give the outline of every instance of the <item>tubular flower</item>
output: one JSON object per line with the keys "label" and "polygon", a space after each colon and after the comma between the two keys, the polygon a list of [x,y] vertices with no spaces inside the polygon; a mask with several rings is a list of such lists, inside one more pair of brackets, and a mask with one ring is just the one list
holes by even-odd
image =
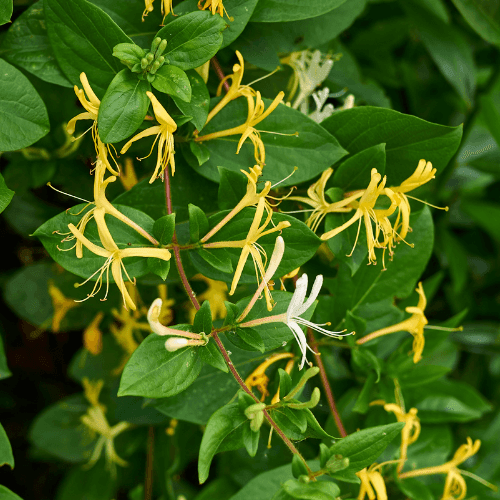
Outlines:
{"label": "tubular flower", "polygon": [[52,325],[51,327],[53,332],[56,333],[60,331],[60,326],[62,321],[68,312],[79,305],[75,300],[65,297],[59,288],[57,288],[52,280],[49,280],[48,285],[48,292],[51,298],[54,311],[52,319]]}
{"label": "tubular flower", "polygon": [[[261,237],[283,229],[290,226],[289,221],[281,221],[273,228],[265,230],[271,221],[272,213],[268,213],[264,223],[260,226],[265,207],[265,199],[261,198],[258,203],[253,221],[251,225],[247,236],[245,240],[233,241],[226,241],[210,243],[203,245],[207,248],[242,248],[242,250],[233,279],[229,295],[234,294],[245,264],[249,255],[251,255],[253,260],[256,272],[257,280],[260,283],[265,274],[265,265],[262,259],[262,255],[266,261],[267,259],[265,251],[257,241]],[[270,293],[266,286],[265,293],[268,310],[272,309]]]}
{"label": "tubular flower", "polygon": [[387,500],[388,498],[385,483],[381,473],[377,470],[381,465],[374,463],[368,469],[366,468],[356,473],[361,481],[360,490],[358,496],[358,500],[364,500],[366,495],[369,500]]}
{"label": "tubular flower", "polygon": [[[374,249],[381,246],[378,242],[378,236],[381,230],[384,232],[388,230],[380,222],[381,218],[388,217],[395,209],[395,204],[391,202],[391,207],[386,210],[381,210],[375,211],[374,207],[380,195],[384,193],[386,181],[386,177],[382,178],[375,168],[371,170],[371,180],[366,190],[358,192],[351,196],[345,199],[330,205],[330,211],[336,212],[338,208],[344,208],[348,205],[356,209],[354,215],[344,224],[320,236],[322,240],[328,240],[341,232],[359,220],[358,230],[355,242],[352,251],[354,251],[359,235],[362,219],[364,222],[367,239],[369,264],[376,264],[376,257]],[[375,224],[375,235],[373,231],[372,220]]]}
{"label": "tubular flower", "polygon": [[91,88],[85,73],[83,71],[80,75],[80,79],[83,87],[83,89],[79,89],[75,84],[74,88],[75,92],[81,104],[85,108],[86,112],[79,114],[70,120],[67,125],[67,131],[70,135],[74,134],[76,122],[80,120],[93,120],[93,123],[91,127],[93,140],[97,154],[100,156],[106,167],[113,175],[119,176],[120,172],[112,167],[108,159],[108,146],[103,143],[102,142],[99,137],[97,126],[98,113],[100,105],[100,101]]}
{"label": "tubular flower", "polygon": [[150,91],[146,92],[152,104],[154,113],[159,125],[153,126],[137,134],[126,143],[121,150],[122,154],[126,152],[130,147],[132,143],[138,140],[156,134],[156,138],[153,147],[158,139],[158,150],[156,168],[149,182],[152,184],[157,177],[163,178],[163,173],[169,164],[173,176],[175,172],[174,143],[173,133],[177,130],[177,125],[157,99]]}
{"label": "tubular flower", "polygon": [[465,481],[462,476],[458,466],[471,457],[476,454],[479,449],[481,444],[480,439],[473,442],[471,438],[467,436],[467,443],[460,446],[455,453],[453,459],[442,465],[424,468],[406,472],[400,475],[400,479],[438,474],[447,474],[442,500],[463,500],[466,496],[467,489]]}
{"label": "tubular flower", "polygon": [[340,338],[346,335],[351,335],[352,333],[341,335],[342,332],[331,332],[321,327],[329,324],[317,324],[299,317],[306,312],[312,305],[317,298],[321,289],[323,282],[323,275],[316,276],[309,298],[305,300],[308,284],[308,277],[305,273],[296,281],[296,288],[288,307],[286,314],[286,323],[294,335],[298,343],[302,354],[302,359],[299,368],[301,370],[307,360],[306,355],[307,349],[316,354],[308,345],[304,333],[299,325],[305,326],[328,336],[336,338]]}
{"label": "tubular flower", "polygon": [[379,337],[388,334],[401,331],[406,331],[414,337],[412,352],[413,350],[413,359],[414,363],[418,363],[422,358],[422,354],[425,342],[424,333],[424,328],[428,321],[424,313],[427,302],[422,284],[420,281],[416,290],[419,296],[419,300],[417,306],[412,306],[405,308],[406,312],[410,313],[411,317],[399,323],[373,332],[357,341],[358,344],[362,344]]}
{"label": "tubular flower", "polygon": [[283,359],[293,358],[295,356],[291,353],[275,353],[268,358],[262,363],[246,378],[245,383],[251,390],[253,386],[258,388],[256,389],[261,393],[261,397],[260,401],[263,402],[267,396],[269,396],[268,386],[269,378],[265,373],[268,367],[277,362]]}
{"label": "tubular flower", "polygon": [[196,137],[195,141],[200,142],[228,136],[241,134],[236,153],[238,154],[245,140],[249,137],[254,146],[254,155],[257,162],[261,165],[265,165],[265,147],[259,132],[255,127],[259,123],[272,113],[281,102],[285,93],[281,91],[265,111],[265,106],[259,91],[255,92],[255,101],[253,96],[249,95],[247,97],[248,106],[247,119],[243,124],[233,128],[211,133],[203,136]]}
{"label": "tubular flower", "polygon": [[216,95],[220,97],[224,83],[230,79],[231,83],[229,90],[227,92],[217,104],[209,113],[206,120],[205,125],[224,107],[231,101],[241,96],[252,97],[256,95],[256,93],[249,85],[241,85],[244,72],[244,60],[240,52],[236,50],[236,55],[238,59],[239,63],[233,65],[233,74],[227,76],[223,78],[218,87]]}
{"label": "tubular flower", "polygon": [[96,315],[92,321],[85,329],[83,333],[83,345],[91,354],[96,355],[101,354],[103,345],[102,342],[102,333],[98,326],[104,317],[104,313],[101,311],[96,314]]}
{"label": "tubular flower", "polygon": [[120,176],[120,180],[125,190],[129,190],[138,183],[138,179],[133,165],[133,160],[130,158],[125,158],[125,166],[123,174]]}
{"label": "tubular flower", "polygon": [[[223,0],[198,0],[198,8],[202,10],[210,9],[213,16],[217,13],[222,17],[224,17],[224,12],[231,22],[234,19],[230,17],[227,12],[223,5]],[[204,5],[201,4],[205,1]]]}
{"label": "tubular flower", "polygon": [[78,286],[80,286],[86,283],[95,276],[98,275],[97,279],[92,291],[86,298],[94,297],[99,291],[101,287],[104,273],[106,274],[107,291],[109,288],[109,269],[122,295],[124,302],[124,306],[135,310],[136,306],[127,290],[122,274],[122,268],[125,273],[129,281],[132,281],[123,263],[123,259],[129,257],[150,257],[159,258],[163,260],[169,260],[171,255],[167,249],[144,247],[119,249],[112,238],[104,221],[104,213],[100,210],[96,210],[94,216],[96,220],[100,238],[104,248],[94,244],[87,239],[72,223],[67,226],[78,241],[79,241],[91,252],[106,259],[103,266]]}
{"label": "tubular flower", "polygon": [[100,380],[94,383],[84,379],[84,383],[85,395],[91,406],[87,409],[87,413],[81,417],[82,423],[90,430],[93,435],[100,434],[89,461],[85,464],[87,468],[92,467],[99,459],[104,448],[107,467],[111,471],[113,475],[116,473],[115,464],[126,467],[128,463],[117,455],[114,445],[114,440],[117,435],[130,428],[131,424],[123,421],[111,427],[108,422],[105,415],[105,407],[97,401],[104,382]]}
{"label": "tubular flower", "polygon": [[399,474],[402,470],[407,459],[407,452],[408,446],[414,443],[418,439],[421,428],[419,419],[417,416],[418,409],[412,407],[407,414],[399,405],[391,403],[388,404],[381,400],[378,400],[371,403],[371,405],[381,404],[387,412],[393,412],[396,417],[398,422],[403,422],[405,425],[401,432],[400,461],[397,468]]}
{"label": "tubular flower", "polygon": [[[172,0],[161,0],[161,12],[163,16],[163,20],[171,11],[173,16],[174,15],[172,3]],[[154,0],[145,0],[145,9],[142,16],[142,20],[144,23],[144,19],[148,14],[154,10],[153,4]]]}

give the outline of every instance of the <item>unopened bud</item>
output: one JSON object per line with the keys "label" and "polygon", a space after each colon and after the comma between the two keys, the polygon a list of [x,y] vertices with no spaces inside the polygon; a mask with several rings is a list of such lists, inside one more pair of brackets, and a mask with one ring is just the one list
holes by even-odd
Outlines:
{"label": "unopened bud", "polygon": [[159,69],[161,65],[159,61],[155,61],[152,66],[149,72],[151,74],[155,74],[158,69]]}
{"label": "unopened bud", "polygon": [[165,347],[167,351],[172,352],[176,351],[184,347],[188,344],[188,340],[187,338],[171,337],[165,343]]}
{"label": "unopened bud", "polygon": [[246,417],[251,420],[251,419],[255,418],[257,414],[262,413],[262,410],[266,407],[265,403],[257,403],[247,407],[244,412]]}
{"label": "unopened bud", "polygon": [[163,39],[165,40],[162,40],[157,49],[156,53],[156,57],[160,56],[165,50],[167,46],[167,40]]}
{"label": "unopened bud", "polygon": [[141,68],[144,69],[148,66],[149,63],[146,57],[145,57],[141,59]]}
{"label": "unopened bud", "polygon": [[163,56],[161,56],[156,59],[156,60],[159,64],[160,62],[160,66],[164,64],[165,60],[165,57]]}
{"label": "unopened bud", "polygon": [[154,59],[154,54],[150,52],[146,55],[146,59],[147,59],[149,65]]}
{"label": "unopened bud", "polygon": [[346,469],[349,465],[350,462],[348,457],[344,457],[341,455],[334,455],[326,462],[325,469],[330,473],[334,473]]}
{"label": "unopened bud", "polygon": [[156,37],[153,41],[151,45],[151,52],[155,52],[162,41],[161,37]]}
{"label": "unopened bud", "polygon": [[256,414],[254,418],[250,421],[250,427],[253,432],[258,432],[264,420],[264,415],[262,411],[260,411],[260,412]]}

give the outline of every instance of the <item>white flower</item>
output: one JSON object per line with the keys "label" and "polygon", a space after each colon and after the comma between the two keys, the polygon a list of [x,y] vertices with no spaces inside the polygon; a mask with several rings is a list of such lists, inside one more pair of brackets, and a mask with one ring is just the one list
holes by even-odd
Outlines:
{"label": "white flower", "polygon": [[302,355],[301,363],[298,369],[302,369],[306,360],[306,348],[316,354],[307,344],[306,337],[304,333],[299,325],[303,325],[321,333],[332,337],[339,338],[353,333],[341,335],[342,332],[332,332],[320,327],[330,323],[320,324],[316,324],[299,317],[306,312],[314,302],[318,296],[323,283],[323,275],[316,276],[309,298],[305,300],[308,284],[308,278],[305,273],[296,281],[296,288],[289,305],[286,315],[286,324],[292,331],[299,345]]}

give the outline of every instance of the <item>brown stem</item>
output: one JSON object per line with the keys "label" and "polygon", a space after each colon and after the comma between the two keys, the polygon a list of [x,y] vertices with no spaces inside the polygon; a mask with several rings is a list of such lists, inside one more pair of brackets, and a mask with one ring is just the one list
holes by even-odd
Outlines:
{"label": "brown stem", "polygon": [[337,428],[341,437],[346,437],[347,433],[345,429],[340,415],[336,406],[332,390],[329,383],[324,365],[321,358],[313,331],[309,327],[307,330],[310,346],[316,354],[315,355],[317,364],[320,370],[320,375],[329,406]]}
{"label": "brown stem", "polygon": [[[217,344],[232,374],[242,389],[254,399],[256,403],[260,403],[259,399],[252,392],[245,383],[234,366],[222,342],[216,333],[212,333],[212,336]],[[313,473],[298,450],[289,438],[288,438],[274,421],[266,410],[263,410],[264,416],[269,423],[293,454],[297,455],[303,462],[307,470],[310,477],[314,478]]]}
{"label": "brown stem", "polygon": [[148,432],[147,443],[147,452],[145,473],[144,494],[144,500],[151,500],[152,496],[153,488],[153,471],[154,449],[154,426],[149,426]]}
{"label": "brown stem", "polygon": [[[217,58],[213,57],[210,61],[212,65],[212,66],[216,73],[220,81],[222,81],[225,77],[224,73]],[[230,86],[227,80],[223,83],[223,87],[226,92],[229,91]]]}

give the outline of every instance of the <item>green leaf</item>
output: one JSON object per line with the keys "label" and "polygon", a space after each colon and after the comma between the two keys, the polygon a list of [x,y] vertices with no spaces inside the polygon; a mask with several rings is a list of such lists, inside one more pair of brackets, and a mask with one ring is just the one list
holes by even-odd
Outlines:
{"label": "green leaf", "polygon": [[0,466],[7,464],[13,469],[14,467],[14,458],[12,452],[12,448],[7,435],[2,425],[0,423]]}
{"label": "green leaf", "polygon": [[8,188],[2,175],[0,173],[0,213],[8,206],[14,195],[14,191],[13,191]]}
{"label": "green leaf", "polygon": [[254,432],[250,427],[250,421],[248,425],[244,425],[243,430],[243,443],[250,457],[254,457],[258,450],[259,439],[260,435],[260,431]]}
{"label": "green leaf", "polygon": [[[202,365],[197,348],[183,348],[173,352],[165,351],[165,337],[154,334],[150,334],[140,345],[132,355],[125,367],[121,378],[118,396],[132,395],[156,398],[172,396],[183,391],[196,380],[200,372]],[[174,328],[181,329],[180,324]]]}
{"label": "green leaf", "polygon": [[6,487],[2,485],[0,485],[0,498],[3,500],[23,500],[19,496]]}
{"label": "green leaf", "polygon": [[162,217],[155,221],[153,228],[153,234],[158,241],[162,245],[167,245],[172,242],[173,235],[175,231],[175,220],[177,214],[173,213]]}
{"label": "green leaf", "polygon": [[[341,455],[350,459],[349,466],[345,472],[357,472],[370,465],[377,460],[380,455],[399,433],[405,424],[400,422],[386,425],[382,425],[361,430],[347,436],[330,447],[330,453],[333,455]],[[342,471],[337,474],[341,476],[344,472]]]}
{"label": "green leaf", "polygon": [[278,369],[279,381],[279,390],[280,398],[282,399],[291,391],[293,386],[292,384],[292,380],[289,374],[284,370],[280,368]]}
{"label": "green leaf", "polygon": [[13,0],[0,0],[0,25],[2,25],[8,23],[11,19],[13,11]]}
{"label": "green leaf", "polygon": [[413,365],[411,368],[401,372],[397,377],[402,388],[408,388],[430,383],[442,377],[451,371],[450,368],[441,366],[429,365]]}
{"label": "green leaf", "polygon": [[[261,138],[266,150],[266,167],[263,171],[262,181],[270,180],[274,183],[281,181],[292,173],[296,165],[299,169],[288,179],[279,185],[284,186],[294,185],[314,178],[347,154],[334,137],[321,126],[303,114],[283,104],[279,104],[273,112],[255,127],[270,133],[262,133]],[[217,167],[221,165],[233,171],[237,171],[255,163],[254,147],[250,140],[244,142],[237,156],[236,151],[241,135],[233,135],[201,142],[206,145],[210,152],[210,159],[202,166],[194,169],[201,175],[216,182],[220,181]],[[200,133],[199,137],[218,131],[229,129],[245,123],[247,116],[247,99],[236,99],[226,105],[209,123]],[[215,97],[211,102],[211,108],[221,99]],[[268,99],[263,99],[266,108],[273,102]],[[272,134],[277,131],[280,135]]]}
{"label": "green leaf", "polygon": [[189,145],[190,150],[196,158],[199,166],[203,165],[210,157],[210,152],[206,146],[202,144],[191,141]]}
{"label": "green leaf", "polygon": [[193,69],[200,66],[216,54],[222,43],[222,32],[226,27],[225,21],[219,16],[206,11],[197,11],[179,17],[160,30],[155,36],[169,41],[167,47],[163,55],[168,59],[170,63],[184,70]]}
{"label": "green leaf", "polygon": [[431,492],[428,486],[427,486],[417,479],[415,478],[407,478],[401,481],[397,481],[397,486],[401,491],[405,495],[411,500],[434,500],[434,496]]}
{"label": "green leaf", "polygon": [[[174,96],[180,100],[189,103],[191,100],[191,88],[190,81],[186,73],[181,69],[173,65],[168,65],[164,64],[155,74],[155,78],[152,83],[153,87],[157,90],[164,93]],[[189,115],[189,113],[185,113],[184,114]]]}
{"label": "green leaf", "polygon": [[160,259],[152,257],[147,257],[147,264],[149,271],[155,274],[165,281],[168,275],[170,268],[170,261],[167,261]]}
{"label": "green leaf", "polygon": [[11,151],[24,148],[34,143],[47,134],[50,128],[47,111],[44,103],[31,83],[20,71],[6,62],[0,59],[0,151]]}
{"label": "green leaf", "polygon": [[474,200],[463,200],[460,206],[463,211],[473,219],[478,226],[482,228],[496,241],[500,241],[500,206],[496,203]]}
{"label": "green leaf", "polygon": [[208,336],[212,330],[212,315],[209,301],[207,300],[203,302],[200,308],[196,313],[193,324],[193,331],[196,333],[204,333]]}
{"label": "green leaf", "polygon": [[210,102],[210,96],[207,88],[201,76],[194,70],[189,70],[186,73],[191,89],[191,98],[189,102],[187,102],[173,93],[171,96],[175,104],[184,115],[193,117],[192,122],[198,130],[201,130],[205,124],[208,115]]}
{"label": "green leaf", "polygon": [[[12,374],[8,367],[2,336],[0,336],[0,380],[2,380],[12,376]],[[6,293],[5,290],[4,293]]]}
{"label": "green leaf", "polygon": [[144,50],[137,45],[133,43],[120,43],[114,47],[112,55],[117,58],[131,70],[136,64],[140,64],[141,60],[146,54]]}
{"label": "green leaf", "polygon": [[218,166],[219,178],[218,203],[220,210],[229,210],[235,207],[238,203],[245,195],[248,182],[248,180],[244,174]]}
{"label": "green leaf", "polygon": [[444,168],[458,148],[462,134],[462,126],[454,127],[448,127],[427,122],[419,118],[388,109],[365,106],[337,112],[322,122],[322,126],[337,138],[340,144],[352,155],[377,144],[386,143],[386,163],[387,187],[398,185],[413,173],[417,166],[420,159],[424,158],[432,163],[438,172]]}
{"label": "green leaf", "polygon": [[2,49],[5,53],[5,58],[11,63],[21,67],[45,81],[66,87],[72,86],[62,72],[57,62],[48,37],[42,0],[39,0],[22,13],[7,32],[2,43]]}
{"label": "green leaf", "polygon": [[104,461],[99,461],[96,466],[89,469],[85,469],[79,466],[73,468],[67,473],[58,489],[57,493],[56,500],[111,500],[116,497],[117,483],[116,477],[109,473],[105,466]]}
{"label": "green leaf", "polygon": [[241,411],[237,402],[234,402],[222,407],[211,416],[207,424],[202,440],[199,453],[198,470],[199,481],[202,485],[209,476],[209,471],[212,460],[223,441],[232,433],[248,421],[247,417]]}
{"label": "green leaf", "polygon": [[410,15],[410,20],[416,24],[422,41],[434,61],[443,75],[464,100],[470,109],[473,105],[476,83],[476,72],[472,48],[469,41],[465,38],[460,30],[433,16],[429,16],[427,11],[411,4],[405,6]]}
{"label": "green leaf", "polygon": [[251,328],[237,328],[235,332],[226,332],[226,337],[231,343],[235,345],[241,349],[254,351],[255,350],[259,351],[263,353],[265,350],[265,345],[259,333],[255,330]]}
{"label": "green leaf", "polygon": [[207,265],[202,264],[200,267],[200,263],[201,264],[195,255],[199,256],[204,262],[213,268],[218,270],[224,273],[233,273],[233,268],[230,256],[228,252],[223,249],[218,249],[214,251],[209,250],[202,248],[200,248],[195,251],[197,252],[190,254],[194,265],[202,272]]}
{"label": "green leaf", "polygon": [[299,457],[299,456],[294,454],[292,460],[292,472],[294,477],[298,479],[301,475],[309,476],[308,475],[309,473],[304,463]]}
{"label": "green leaf", "polygon": [[[206,346],[200,347],[198,349],[199,354],[202,361],[225,373],[229,371],[226,363],[218,347],[214,341],[210,340]],[[205,301],[204,304],[209,302]]]}
{"label": "green leaf", "polygon": [[251,18],[251,22],[262,22],[266,23],[277,22],[286,22],[312,18],[328,12],[342,5],[347,0],[316,0],[313,4],[309,3],[305,3],[299,0],[268,0],[265,2],[259,2]]}
{"label": "green leaf", "polygon": [[383,176],[385,172],[385,167],[386,159],[385,148],[386,144],[382,143],[360,151],[341,163],[341,165],[336,169],[332,178],[332,184],[336,186],[340,187],[346,191],[350,191],[358,189],[366,189],[371,179],[371,171],[374,167]]}
{"label": "green leaf", "polygon": [[367,377],[353,407],[352,411],[359,413],[364,414],[368,411],[369,407],[369,403],[373,400],[373,391],[376,379],[376,375],[372,372]]}
{"label": "green leaf", "polygon": [[150,84],[145,80],[138,80],[135,74],[131,73],[128,69],[122,69],[113,79],[105,93],[99,108],[98,120],[99,136],[104,143],[114,143],[122,141],[132,135],[142,123],[149,107],[150,101],[146,92],[151,90]]}
{"label": "green leaf", "polygon": [[323,481],[319,482],[312,482],[305,484],[297,480],[289,480],[283,484],[283,489],[291,496],[296,499],[313,500],[335,500],[340,493],[340,489],[335,483]]}
{"label": "green leaf", "polygon": [[452,0],[455,6],[460,12],[468,24],[485,40],[495,45],[500,45],[500,4],[498,0]]}
{"label": "green leaf", "polygon": [[99,97],[103,96],[107,87],[116,74],[123,69],[122,63],[112,56],[113,47],[120,43],[133,43],[130,39],[112,20],[109,16],[98,7],[85,0],[73,0],[69,2],[64,0],[44,0],[44,4],[48,35],[58,63],[66,76],[72,84],[80,84],[79,76],[81,72],[85,72],[92,88]]}
{"label": "green leaf", "polygon": [[[87,278],[97,271],[104,263],[106,259],[98,256],[83,247],[83,258],[77,260],[74,251],[60,251],[57,247],[69,249],[75,242],[61,244],[62,236],[53,232],[56,231],[64,233],[68,231],[68,224],[72,223],[76,225],[83,215],[82,211],[87,205],[81,204],[59,214],[46,222],[36,230],[33,236],[38,237],[52,258],[64,268],[80,277]],[[106,215],[106,222],[115,242],[119,248],[140,247],[149,247],[153,245],[133,229],[111,216]],[[130,207],[119,205],[114,205],[116,209],[128,217],[151,235],[154,221],[144,213]],[[130,278],[139,277],[149,272],[146,258],[139,257],[130,257],[123,261]],[[87,224],[84,235],[93,243],[102,247],[95,222],[94,219]],[[114,282],[110,274],[109,278],[110,282]]]}
{"label": "green leaf", "polygon": [[197,242],[208,232],[209,228],[209,222],[204,212],[198,207],[192,204],[188,204],[189,218],[189,224],[190,238],[191,242]]}

